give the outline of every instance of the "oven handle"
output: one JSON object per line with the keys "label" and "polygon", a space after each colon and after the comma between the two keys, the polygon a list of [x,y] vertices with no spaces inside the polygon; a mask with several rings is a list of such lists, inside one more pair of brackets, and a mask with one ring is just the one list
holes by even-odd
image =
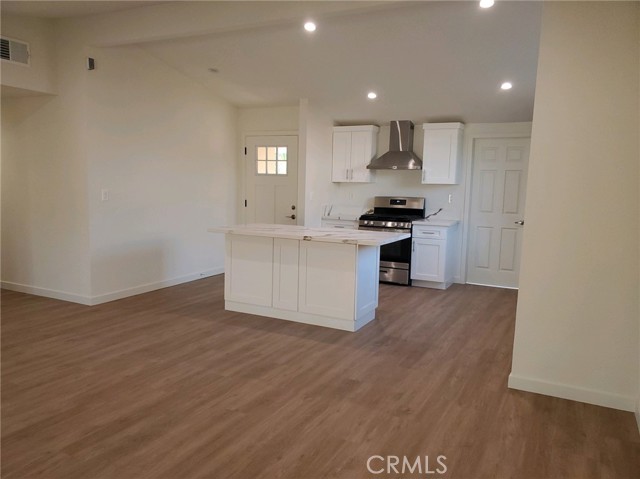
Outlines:
{"label": "oven handle", "polygon": [[387,232],[411,233],[411,229],[388,228],[368,227],[360,226],[359,225],[358,230],[366,230],[370,231]]}

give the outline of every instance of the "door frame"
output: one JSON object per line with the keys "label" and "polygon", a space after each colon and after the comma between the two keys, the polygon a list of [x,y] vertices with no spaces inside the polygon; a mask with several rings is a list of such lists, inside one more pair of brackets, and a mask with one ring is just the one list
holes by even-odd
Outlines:
{"label": "door frame", "polygon": [[[246,208],[244,202],[247,196],[246,177],[246,155],[245,150],[247,146],[248,137],[259,136],[293,136],[297,137],[298,149],[298,169],[296,205],[298,210],[302,210],[299,206],[304,195],[304,190],[301,190],[301,185],[304,189],[304,181],[300,182],[301,168],[300,164],[301,154],[300,134],[298,130],[248,130],[241,133],[241,140],[239,160],[238,202],[239,208],[237,215],[237,221],[242,224],[247,224]],[[298,215],[301,221],[297,224],[303,224],[304,218]]]}
{"label": "door frame", "polygon": [[466,284],[467,280],[468,267],[470,227],[471,201],[472,178],[474,155],[476,140],[483,139],[522,138],[531,138],[532,128],[532,122],[516,122],[512,123],[500,123],[470,124],[465,127],[464,141],[465,177],[465,192],[460,250],[460,282]]}

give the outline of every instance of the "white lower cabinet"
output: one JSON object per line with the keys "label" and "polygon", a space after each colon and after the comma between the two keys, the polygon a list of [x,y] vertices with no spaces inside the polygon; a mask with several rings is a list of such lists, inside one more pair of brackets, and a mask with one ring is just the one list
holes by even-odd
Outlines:
{"label": "white lower cabinet", "polygon": [[446,247],[443,240],[435,240],[413,239],[412,252],[411,276],[412,280],[419,280],[439,282],[444,282],[444,268],[446,257]]}
{"label": "white lower cabinet", "polygon": [[411,278],[413,286],[446,289],[453,283],[455,262],[453,242],[456,236],[457,224],[448,227],[432,226],[420,226],[414,224],[412,234]]}
{"label": "white lower cabinet", "polygon": [[375,313],[378,303],[379,246],[373,246],[239,235],[227,235],[226,241],[225,288],[225,309],[230,310],[313,324],[351,331],[355,331],[375,318]]}
{"label": "white lower cabinet", "polygon": [[355,279],[353,273],[355,269],[357,247],[353,245],[345,245],[332,243],[304,242],[300,246],[300,299],[299,310],[302,312],[344,319],[353,319],[355,308]]}
{"label": "white lower cabinet", "polygon": [[226,241],[225,290],[225,300],[235,301],[243,303],[249,303],[262,306],[272,306],[273,247],[274,243],[274,238],[251,236],[235,236],[232,241]]}

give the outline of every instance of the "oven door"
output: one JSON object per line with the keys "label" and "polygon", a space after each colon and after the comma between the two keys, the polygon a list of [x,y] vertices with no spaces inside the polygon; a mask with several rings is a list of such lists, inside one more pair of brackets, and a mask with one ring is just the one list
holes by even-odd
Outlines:
{"label": "oven door", "polygon": [[[410,237],[405,239],[388,244],[380,246],[380,281],[389,283],[410,285],[410,267],[412,242]],[[365,230],[387,232],[395,232],[410,233],[411,230],[401,229],[366,227],[360,226],[359,230]]]}

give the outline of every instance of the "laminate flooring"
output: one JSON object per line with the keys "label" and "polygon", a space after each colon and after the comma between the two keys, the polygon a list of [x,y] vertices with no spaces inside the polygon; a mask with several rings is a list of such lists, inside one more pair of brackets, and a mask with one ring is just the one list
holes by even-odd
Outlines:
{"label": "laminate flooring", "polygon": [[[377,319],[355,333],[224,311],[222,275],[92,307],[2,290],[2,478],[29,478],[168,478],[296,478],[489,478],[640,479],[640,439],[633,414],[585,404],[508,389],[517,295],[516,291],[457,284],[445,291],[381,285]],[[428,456],[432,471],[438,455],[445,456],[446,474],[426,474],[424,468],[401,471],[402,459]],[[373,474],[367,470],[367,459],[379,455],[370,464],[375,472],[386,466],[388,456],[399,456],[398,470]]]}

